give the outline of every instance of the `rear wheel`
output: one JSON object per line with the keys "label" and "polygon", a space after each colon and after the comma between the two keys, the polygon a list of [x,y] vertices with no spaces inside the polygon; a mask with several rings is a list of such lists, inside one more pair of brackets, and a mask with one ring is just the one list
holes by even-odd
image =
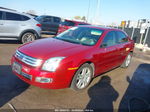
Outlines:
{"label": "rear wheel", "polygon": [[132,53],[130,52],[125,59],[125,60],[121,66],[122,68],[126,68],[130,65],[132,56]]}
{"label": "rear wheel", "polygon": [[23,44],[26,43],[33,41],[37,38],[36,37],[34,34],[35,33],[27,32],[23,34],[21,38],[21,41]]}
{"label": "rear wheel", "polygon": [[90,65],[86,63],[87,64],[83,64],[77,71],[78,72],[76,72],[71,84],[71,88],[77,91],[80,90],[85,89],[90,83],[92,79],[93,73],[93,68],[90,66],[92,65]]}

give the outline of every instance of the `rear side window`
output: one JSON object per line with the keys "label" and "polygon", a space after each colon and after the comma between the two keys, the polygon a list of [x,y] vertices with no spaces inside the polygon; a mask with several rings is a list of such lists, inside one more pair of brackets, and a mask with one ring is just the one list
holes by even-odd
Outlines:
{"label": "rear side window", "polygon": [[61,23],[62,25],[69,26],[75,26],[75,23],[71,21],[65,21]]}
{"label": "rear side window", "polygon": [[101,45],[101,47],[107,47],[111,46],[116,45],[117,40],[116,39],[116,33],[113,31],[109,32],[108,32],[106,36],[105,36],[103,41]]}
{"label": "rear side window", "polygon": [[47,17],[49,16],[43,18],[43,22],[52,22],[52,17]]}
{"label": "rear side window", "polygon": [[21,15],[13,13],[7,12],[6,13],[6,20],[11,20],[18,21],[22,21]]}
{"label": "rear side window", "polygon": [[0,10],[0,20],[2,20],[3,14],[2,10],[1,12]]}
{"label": "rear side window", "polygon": [[117,43],[121,43],[128,42],[128,38],[127,37],[123,32],[119,31],[117,31]]}
{"label": "rear side window", "polygon": [[22,14],[22,20],[25,21],[29,20],[30,18],[26,16],[23,16]]}
{"label": "rear side window", "polygon": [[55,23],[60,23],[60,18],[56,17],[53,18]]}
{"label": "rear side window", "polygon": [[43,17],[44,16],[40,16],[33,18],[38,21],[42,21]]}

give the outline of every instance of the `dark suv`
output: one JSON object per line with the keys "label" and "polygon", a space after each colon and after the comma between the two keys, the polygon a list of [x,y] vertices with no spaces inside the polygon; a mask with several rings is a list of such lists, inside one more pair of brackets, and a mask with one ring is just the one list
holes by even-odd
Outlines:
{"label": "dark suv", "polygon": [[57,34],[59,25],[61,21],[61,19],[62,18],[53,16],[41,15],[43,16],[39,16],[35,18],[38,22],[40,22],[42,26],[41,25],[42,31],[43,34],[47,34],[52,33],[53,34]]}

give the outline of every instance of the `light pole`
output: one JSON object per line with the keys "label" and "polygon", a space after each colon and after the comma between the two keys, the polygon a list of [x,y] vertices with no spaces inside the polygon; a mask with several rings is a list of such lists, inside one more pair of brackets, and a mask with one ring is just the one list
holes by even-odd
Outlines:
{"label": "light pole", "polygon": [[97,0],[97,6],[96,10],[95,21],[99,23],[99,16],[100,4],[100,0]]}
{"label": "light pole", "polygon": [[88,22],[89,18],[90,6],[91,0],[89,0],[88,9],[87,14],[87,18],[86,22]]}

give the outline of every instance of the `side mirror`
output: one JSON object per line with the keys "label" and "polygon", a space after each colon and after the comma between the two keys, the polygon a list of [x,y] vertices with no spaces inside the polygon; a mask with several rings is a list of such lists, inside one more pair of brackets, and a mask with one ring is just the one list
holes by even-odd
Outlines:
{"label": "side mirror", "polygon": [[103,48],[107,47],[107,45],[108,44],[104,43],[103,44],[102,43],[100,47]]}

